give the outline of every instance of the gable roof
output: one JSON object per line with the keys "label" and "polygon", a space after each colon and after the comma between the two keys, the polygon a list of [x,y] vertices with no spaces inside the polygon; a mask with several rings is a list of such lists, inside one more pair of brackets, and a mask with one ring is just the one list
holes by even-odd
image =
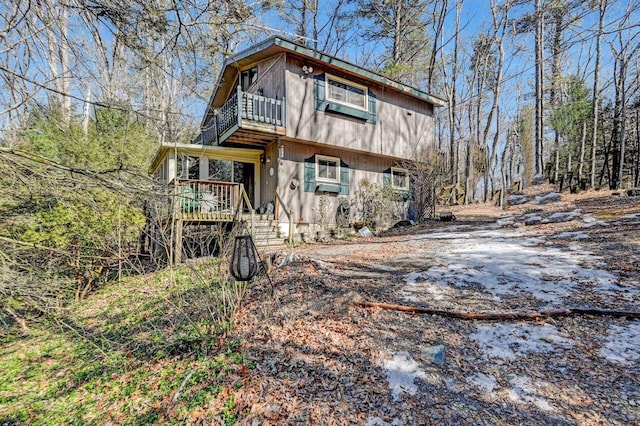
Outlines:
{"label": "gable roof", "polygon": [[376,83],[384,87],[430,103],[437,107],[446,105],[446,101],[415,88],[392,80],[382,75],[308,47],[277,36],[275,36],[246,49],[226,59],[224,63],[208,105],[203,120],[202,125],[206,124],[213,113],[212,109],[223,105],[229,94],[234,88],[236,77],[240,69],[259,61],[281,53],[288,53],[311,60],[319,62],[331,68],[340,70],[344,72]]}

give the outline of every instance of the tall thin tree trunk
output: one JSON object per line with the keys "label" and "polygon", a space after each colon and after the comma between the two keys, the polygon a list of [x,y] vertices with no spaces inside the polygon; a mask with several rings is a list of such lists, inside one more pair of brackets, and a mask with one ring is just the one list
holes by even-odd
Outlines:
{"label": "tall thin tree trunk", "polygon": [[583,172],[585,152],[586,148],[587,128],[587,122],[583,121],[581,136],[581,141],[579,158],[578,181],[581,184],[583,177]]}
{"label": "tall thin tree trunk", "polygon": [[449,100],[448,111],[449,137],[450,161],[451,183],[454,185],[458,183],[458,149],[456,141],[455,127],[456,129],[457,88],[458,52],[458,44],[461,10],[463,2],[456,3],[456,20],[453,44],[453,56],[451,65],[452,69],[452,74],[450,78],[451,84],[448,96]]}
{"label": "tall thin tree trunk", "polygon": [[[559,84],[562,72],[560,63],[562,50],[562,35],[564,23],[564,7],[559,7],[553,11],[553,35],[551,75],[550,102],[551,111],[555,111],[561,101],[560,96]],[[558,181],[560,167],[560,132],[554,125],[554,168],[553,181],[556,182]]]}
{"label": "tall thin tree trunk", "polygon": [[543,112],[543,76],[544,66],[543,62],[544,58],[544,14],[542,0],[536,0],[535,5],[536,22],[535,37],[535,91],[536,95],[535,106],[535,175],[542,175],[544,171],[543,156],[544,149],[543,146],[544,128]]}
{"label": "tall thin tree trunk", "polygon": [[595,188],[596,166],[597,141],[598,129],[599,87],[599,77],[601,53],[601,38],[603,33],[604,21],[608,0],[599,0],[599,19],[598,32],[596,38],[596,55],[594,68],[593,101],[591,115],[593,122],[591,140],[591,188]]}

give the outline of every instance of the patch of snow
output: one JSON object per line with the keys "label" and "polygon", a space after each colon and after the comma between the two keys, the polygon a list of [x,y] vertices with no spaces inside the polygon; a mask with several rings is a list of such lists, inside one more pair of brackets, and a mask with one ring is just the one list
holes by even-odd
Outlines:
{"label": "patch of snow", "polygon": [[[420,256],[433,256],[432,267],[422,272],[416,272],[405,276],[406,285],[402,297],[409,302],[425,302],[455,298],[457,289],[481,290],[493,296],[494,300],[515,296],[531,295],[553,306],[563,304],[565,298],[574,294],[578,289],[599,292],[606,296],[627,298],[640,297],[640,290],[620,283],[616,275],[597,268],[601,260],[576,244],[572,245],[569,250],[552,246],[549,240],[537,237],[522,239],[522,234],[516,230],[485,229],[475,232],[431,234],[431,238],[448,240],[452,249],[431,253],[425,251]],[[577,240],[582,239],[583,234],[576,233],[568,235]]]}
{"label": "patch of snow", "polygon": [[612,325],[606,338],[607,342],[605,346],[601,348],[600,355],[611,362],[626,365],[640,362],[640,322],[636,321],[622,326]]}
{"label": "patch of snow", "polygon": [[555,235],[554,238],[561,239],[565,239],[578,240],[587,239],[589,238],[588,234],[587,234],[583,232],[562,232],[562,233]]}
{"label": "patch of snow", "polygon": [[401,420],[397,419],[393,419],[391,422],[387,422],[382,419],[383,418],[377,417],[372,417],[374,418],[369,418],[365,424],[365,426],[403,426],[404,424]]}
{"label": "patch of snow", "polygon": [[575,210],[570,212],[557,212],[552,214],[546,218],[541,222],[545,223],[552,223],[565,222],[573,220],[581,216],[582,212],[579,210]]}
{"label": "patch of snow", "polygon": [[528,197],[527,197],[523,195],[513,195],[508,197],[507,198],[506,200],[508,205],[520,205],[528,202]]}
{"label": "patch of snow", "polygon": [[543,196],[536,196],[535,199],[536,203],[541,204],[546,204],[559,201],[562,199],[562,195],[560,193],[552,192]]}
{"label": "patch of snow", "polygon": [[499,387],[499,386],[495,377],[491,375],[487,375],[483,373],[477,373],[467,378],[467,382],[475,386],[484,392],[490,395],[490,396],[494,396],[493,390]]}
{"label": "patch of snow", "polygon": [[[427,272],[414,272],[405,276],[406,285],[401,292],[404,300],[414,302],[418,302],[426,296],[431,300],[442,301],[449,297],[454,295],[454,291],[448,284],[441,282],[433,282],[429,281],[433,276]],[[456,266],[450,264],[449,267],[434,267],[429,271],[436,271],[440,270],[444,276],[448,269]]]}
{"label": "patch of snow", "polygon": [[508,217],[504,217],[497,219],[496,224],[501,227],[513,226],[516,222],[516,218],[512,216],[506,216]]}
{"label": "patch of snow", "polygon": [[597,218],[590,214],[586,214],[581,217],[581,219],[586,226],[589,227],[598,225],[599,226],[609,226],[609,224],[605,221],[597,219]]}
{"label": "patch of snow", "polygon": [[536,385],[544,388],[544,383],[533,383],[530,377],[517,375],[513,375],[509,377],[509,382],[513,388],[509,392],[509,396],[512,401],[517,402],[532,404],[536,406],[543,411],[555,411],[547,399],[538,396],[539,391]]}
{"label": "patch of snow", "polygon": [[640,213],[634,213],[632,214],[628,214],[621,217],[624,219],[640,219]]}
{"label": "patch of snow", "polygon": [[409,353],[405,352],[399,352],[394,355],[393,359],[385,362],[384,367],[386,370],[387,377],[392,394],[395,401],[401,400],[400,395],[404,393],[414,395],[417,391],[417,385],[413,382],[417,378],[425,378],[426,374],[424,370],[420,368],[418,363],[413,359]]}
{"label": "patch of snow", "polygon": [[514,361],[518,357],[525,356],[530,353],[550,353],[573,346],[573,341],[568,337],[557,330],[555,326],[548,324],[537,325],[533,324],[497,324],[495,325],[481,325],[477,327],[477,332],[471,334],[470,338],[478,343],[485,359],[496,358],[508,361]]}

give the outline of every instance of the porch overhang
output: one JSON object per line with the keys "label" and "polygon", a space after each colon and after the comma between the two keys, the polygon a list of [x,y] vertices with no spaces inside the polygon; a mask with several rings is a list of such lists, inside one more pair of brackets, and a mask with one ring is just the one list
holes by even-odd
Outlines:
{"label": "porch overhang", "polygon": [[195,157],[204,157],[213,159],[237,161],[251,163],[255,163],[260,161],[260,156],[264,153],[263,149],[238,148],[232,147],[217,146],[190,144],[175,144],[163,143],[157,150],[149,168],[149,174],[155,173],[162,164],[170,152],[175,152]]}

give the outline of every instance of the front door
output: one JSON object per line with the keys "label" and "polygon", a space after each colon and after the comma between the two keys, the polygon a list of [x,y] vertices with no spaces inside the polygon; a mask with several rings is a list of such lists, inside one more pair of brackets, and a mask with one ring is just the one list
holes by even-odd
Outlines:
{"label": "front door", "polygon": [[234,182],[242,183],[247,194],[249,199],[253,204],[253,208],[256,209],[258,200],[257,201],[255,197],[255,165],[252,163],[234,162]]}

